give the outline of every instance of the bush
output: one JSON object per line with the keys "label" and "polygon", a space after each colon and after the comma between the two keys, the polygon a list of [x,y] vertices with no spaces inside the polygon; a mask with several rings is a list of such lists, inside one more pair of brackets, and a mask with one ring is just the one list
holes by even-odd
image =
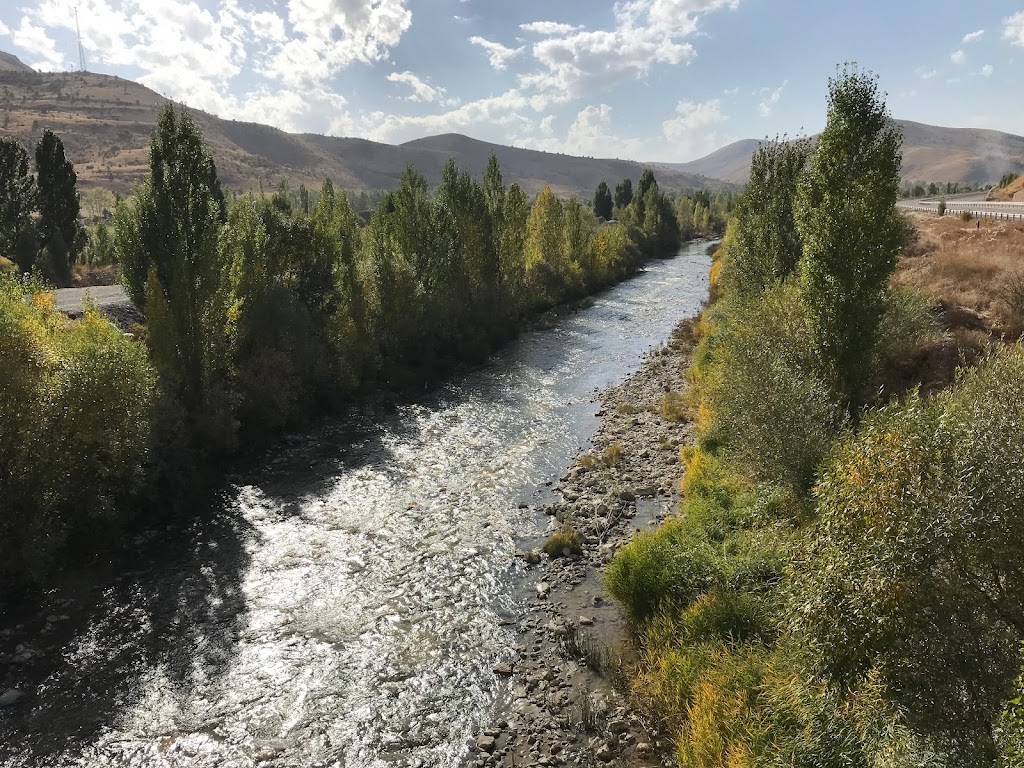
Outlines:
{"label": "bush", "polygon": [[548,538],[543,547],[543,551],[548,554],[551,558],[555,558],[582,554],[582,545],[579,535],[575,530],[565,529],[554,534]]}
{"label": "bush", "polygon": [[879,333],[878,358],[900,359],[908,357],[923,346],[935,341],[941,334],[941,326],[934,316],[932,306],[928,299],[917,291],[910,289],[887,290],[885,301],[885,310],[880,324]]}
{"label": "bush", "polygon": [[945,214],[947,205],[945,199],[941,199],[938,204],[937,209],[937,215],[942,218]]}
{"label": "bush", "polygon": [[973,216],[971,212],[967,210],[963,210],[965,211],[961,211],[960,216],[961,220],[965,222],[969,222],[973,220]]}
{"label": "bush", "polygon": [[22,299],[22,285],[9,278],[0,278],[0,499],[0,576],[41,576],[56,553],[69,543],[87,548],[98,531],[120,524],[133,507],[128,502],[141,485],[151,436],[150,423],[156,378],[143,346],[127,338],[91,307],[80,322],[70,322],[54,310],[52,294],[35,291],[29,303]]}
{"label": "bush", "polygon": [[1024,350],[1017,347],[962,375],[952,390],[928,400],[913,395],[902,405],[886,407],[866,420],[835,455],[816,490],[821,521],[808,533],[806,550],[799,560],[791,613],[798,636],[818,653],[818,670],[848,688],[875,674],[890,696],[906,711],[909,723],[955,757],[955,765],[990,765],[996,754],[991,727],[1011,693],[1019,668],[1019,644],[1024,633],[1019,610],[1024,601],[1024,563],[1018,553],[1024,534],[1024,366]]}
{"label": "bush", "polygon": [[828,384],[822,372],[799,289],[792,281],[770,288],[760,297],[749,300],[731,298],[722,305],[713,333],[701,343],[708,349],[703,380],[697,386],[709,416],[701,423],[702,437],[727,449],[754,478],[807,489],[813,481],[817,467],[847,420],[839,395]]}

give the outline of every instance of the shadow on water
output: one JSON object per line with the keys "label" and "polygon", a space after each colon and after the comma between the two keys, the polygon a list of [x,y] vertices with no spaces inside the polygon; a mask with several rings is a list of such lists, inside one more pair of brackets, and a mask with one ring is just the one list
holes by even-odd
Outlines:
{"label": "shadow on water", "polygon": [[[226,673],[249,615],[242,583],[262,535],[238,506],[235,487],[229,486],[208,496],[190,518],[138,534],[127,552],[102,566],[68,574],[61,584],[47,592],[36,613],[0,613],[0,695],[12,687],[24,694],[15,707],[0,710],[0,765],[73,765],[73,755],[115,725],[138,702],[144,681],[158,679],[170,699],[187,700],[196,690],[211,687]],[[406,478],[382,438],[386,435],[414,438],[415,420],[401,418],[395,404],[373,404],[346,420],[332,420],[310,433],[288,438],[266,452],[261,470],[267,499],[281,516],[301,515],[302,500],[325,492],[340,475],[371,467],[398,482]],[[28,660],[15,660],[24,647],[34,655]]]}
{"label": "shadow on water", "polygon": [[15,687],[27,694],[16,708],[0,711],[0,756],[7,760],[6,751],[17,748],[20,759],[28,764],[52,764],[48,757],[63,753],[69,746],[93,739],[135,701],[140,678],[157,672],[175,692],[191,690],[199,680],[221,676],[232,655],[246,608],[239,584],[249,562],[246,540],[254,534],[250,527],[230,506],[212,503],[201,521],[175,526],[136,540],[137,550],[117,564],[118,576],[96,572],[79,574],[49,594],[45,610],[37,616],[25,617],[6,642],[22,644],[45,655],[19,663],[8,659],[0,668],[0,688]]}

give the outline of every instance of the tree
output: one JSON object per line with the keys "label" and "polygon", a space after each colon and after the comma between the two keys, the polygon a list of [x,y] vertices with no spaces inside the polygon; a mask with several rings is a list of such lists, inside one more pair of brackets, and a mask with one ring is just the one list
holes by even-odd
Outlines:
{"label": "tree", "polygon": [[150,147],[150,174],[135,200],[120,202],[115,215],[115,251],[122,268],[122,280],[129,295],[137,306],[145,311],[146,287],[150,266],[156,268],[158,279],[165,290],[173,290],[172,267],[180,263],[183,249],[191,250],[215,237],[220,225],[226,218],[226,205],[212,156],[206,148],[199,129],[184,110],[177,111],[169,104],[161,113]]}
{"label": "tree", "polygon": [[0,138],[0,254],[12,257],[22,271],[31,271],[35,261],[38,249],[37,231],[31,215],[36,206],[37,192],[35,181],[29,171],[28,152],[15,138]]}
{"label": "tree", "polygon": [[905,222],[895,206],[899,195],[901,160],[901,133],[891,119],[874,75],[845,69],[829,82],[828,120],[811,159],[809,170],[801,177],[795,209],[796,226],[804,244],[801,277],[820,354],[839,392],[854,415],[873,370],[878,327],[885,308],[884,291],[907,233]]}
{"label": "tree", "polygon": [[66,157],[62,139],[50,130],[45,129],[36,147],[35,156],[38,185],[39,228],[43,247],[49,250],[57,279],[66,282],[70,276],[70,267],[75,261],[85,242],[85,233],[79,220],[80,208],[80,199],[77,189],[77,176],[73,165]]}
{"label": "tree", "polygon": [[593,208],[595,216],[605,220],[609,220],[613,218],[614,210],[612,194],[606,182],[601,181],[596,190],[593,202]]}
{"label": "tree", "polygon": [[635,193],[634,198],[643,198],[650,188],[658,186],[653,170],[649,168],[645,168],[638,181]]}
{"label": "tree", "polygon": [[164,388],[184,407],[194,444],[216,452],[230,451],[234,440],[234,397],[230,384],[230,356],[227,333],[230,292],[224,256],[218,246],[222,197],[214,164],[198,128],[187,113],[168,105],[161,114],[150,145],[150,173],[136,196],[134,205],[120,204],[116,218],[115,243],[129,294],[145,312],[153,358]]}
{"label": "tree", "polygon": [[633,200],[633,189],[631,179],[625,178],[616,186],[615,195],[615,207],[621,210],[627,208]]}
{"label": "tree", "polygon": [[563,205],[546,184],[534,203],[527,221],[525,243],[525,263],[528,279],[533,285],[536,296],[540,303],[557,303],[563,296],[567,271],[563,256]]}
{"label": "tree", "polygon": [[753,155],[750,178],[737,210],[736,242],[731,252],[735,287],[743,295],[752,296],[794,272],[803,252],[803,244],[794,219],[794,206],[799,182],[812,147],[807,139],[792,141],[777,138],[773,141],[761,143]]}

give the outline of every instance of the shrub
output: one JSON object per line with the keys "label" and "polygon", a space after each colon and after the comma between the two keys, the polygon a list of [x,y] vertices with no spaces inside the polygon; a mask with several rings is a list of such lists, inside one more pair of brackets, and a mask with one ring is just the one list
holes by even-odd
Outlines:
{"label": "shrub", "polygon": [[662,396],[660,407],[660,413],[662,418],[667,421],[677,423],[687,421],[689,417],[689,407],[687,398],[684,394],[675,392],[669,392]]}
{"label": "shrub", "polygon": [[582,552],[582,544],[578,533],[574,530],[568,529],[557,532],[548,538],[543,547],[544,552],[548,554],[551,558],[555,558],[573,555],[580,555]]}
{"label": "shrub", "polygon": [[971,212],[967,210],[963,210],[960,214],[961,220],[965,222],[969,222],[973,220],[973,216]]}
{"label": "shrub", "polygon": [[0,576],[42,575],[55,553],[69,543],[88,548],[94,533],[120,523],[133,507],[127,503],[140,486],[151,437],[150,422],[156,380],[143,346],[125,337],[91,307],[80,322],[70,322],[54,310],[52,294],[33,292],[31,304],[22,299],[22,286],[9,278],[0,278],[0,499]]}
{"label": "shrub", "polygon": [[947,205],[945,199],[941,199],[938,204],[937,209],[937,215],[942,218],[945,214]]}
{"label": "shrub", "polygon": [[1010,694],[1019,669],[1020,605],[1024,603],[1024,563],[1018,555],[1024,534],[1024,410],[1024,350],[1017,347],[962,375],[952,390],[928,400],[913,395],[902,405],[886,407],[871,417],[840,447],[816,490],[821,521],[808,533],[806,550],[798,561],[792,610],[795,631],[818,655],[818,670],[851,687],[873,674],[906,712],[910,725],[933,740],[960,765],[989,765],[995,754],[991,727]]}
{"label": "shrub", "polygon": [[847,421],[839,395],[826,383],[798,286],[790,281],[771,288],[760,297],[745,302],[730,298],[721,309],[715,331],[705,342],[711,351],[700,393],[711,415],[702,422],[702,435],[721,445],[758,479],[807,489],[813,481],[816,468]]}
{"label": "shrub", "polygon": [[933,314],[932,305],[924,295],[912,289],[897,289],[887,291],[885,299],[885,309],[879,329],[878,357],[894,359],[906,358],[921,347],[936,340],[941,334],[941,327]]}

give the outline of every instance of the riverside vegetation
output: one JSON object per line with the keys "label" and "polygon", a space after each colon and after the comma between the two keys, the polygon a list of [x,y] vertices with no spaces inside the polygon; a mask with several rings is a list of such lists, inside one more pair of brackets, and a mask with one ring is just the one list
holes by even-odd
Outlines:
{"label": "riverside vegetation", "polygon": [[[0,582],[36,581],[57,564],[86,559],[116,542],[125,526],[170,510],[193,508],[200,492],[242,446],[257,446],[322,412],[376,388],[417,386],[456,361],[478,361],[517,331],[527,317],[608,286],[632,274],[645,258],[675,254],[682,236],[722,229],[732,196],[665,197],[649,169],[634,187],[627,179],[612,221],[603,221],[577,200],[561,201],[547,187],[532,203],[516,184],[506,185],[494,156],[481,183],[449,164],[432,194],[423,176],[408,168],[397,189],[385,194],[364,228],[345,195],[326,181],[318,194],[295,197],[284,189],[273,195],[225,196],[201,134],[186,112],[168,106],[152,138],[149,175],[133,197],[120,201],[101,243],[76,243],[88,253],[101,249],[118,263],[123,284],[146,321],[124,335],[92,307],[75,323],[57,313],[37,267],[32,278],[0,277]],[[18,256],[19,232],[30,227],[37,186],[19,144],[0,140],[0,181],[9,206],[0,224],[0,245]],[[51,133],[39,143],[63,163],[67,211],[78,204],[73,171]],[[45,193],[43,164],[39,166],[38,190]],[[48,227],[45,206],[39,226]]]}
{"label": "riverside vegetation", "polygon": [[699,340],[688,375],[697,440],[682,451],[684,500],[677,516],[622,548],[609,566],[605,583],[633,620],[641,655],[629,683],[635,699],[675,736],[677,764],[686,768],[777,766],[937,767],[1020,766],[1024,760],[1024,716],[1021,704],[1021,641],[1024,636],[1024,352],[1018,344],[971,350],[946,386],[914,387],[913,375],[894,384],[886,375],[943,336],[939,323],[913,280],[891,281],[901,249],[912,259],[917,239],[893,206],[899,194],[900,141],[872,75],[844,69],[830,82],[827,127],[814,148],[804,141],[766,143],[755,155],[749,184],[712,268],[713,301],[699,321]]}

